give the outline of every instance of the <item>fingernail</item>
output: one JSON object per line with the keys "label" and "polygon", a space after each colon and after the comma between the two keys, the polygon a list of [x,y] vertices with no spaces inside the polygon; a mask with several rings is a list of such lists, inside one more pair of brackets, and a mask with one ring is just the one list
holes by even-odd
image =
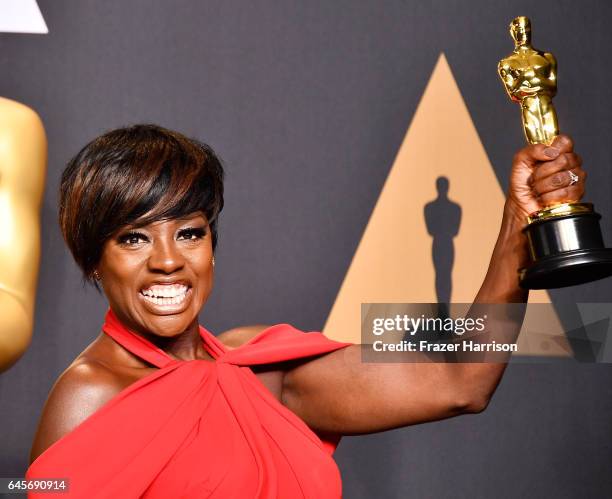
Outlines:
{"label": "fingernail", "polygon": [[551,158],[555,158],[560,154],[560,150],[553,147],[548,147],[544,150],[544,154],[549,157]]}

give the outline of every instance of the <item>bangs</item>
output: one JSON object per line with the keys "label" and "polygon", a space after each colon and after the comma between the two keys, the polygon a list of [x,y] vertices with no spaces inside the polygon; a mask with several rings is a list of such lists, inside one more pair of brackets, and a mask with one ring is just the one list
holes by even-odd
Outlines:
{"label": "bangs", "polygon": [[68,164],[62,176],[59,217],[62,234],[87,280],[101,258],[103,244],[125,225],[142,226],[162,220],[180,218],[195,212],[203,212],[211,229],[213,250],[217,242],[217,218],[223,207],[223,169],[220,161],[210,147],[198,141],[155,125],[136,125],[131,127],[114,130],[96,139],[83,148]]}
{"label": "bangs", "polygon": [[[214,186],[206,170],[200,166],[206,159],[193,163],[194,159],[175,154],[150,166],[137,160],[129,166],[128,182],[123,185],[119,194],[109,206],[109,218],[117,221],[122,220],[124,225],[143,226],[158,221],[183,217],[194,212],[203,212],[210,225],[216,218],[219,212],[215,212]],[[114,231],[121,227],[113,227]],[[109,238],[113,234],[107,234]]]}
{"label": "bangs", "polygon": [[208,208],[213,200],[213,195],[212,191],[201,178],[192,183],[185,179],[173,182],[169,175],[161,175],[154,183],[152,188],[147,194],[137,205],[133,212],[128,215],[127,219],[129,224],[136,226],[143,226],[157,221],[180,218],[196,212],[203,212],[209,223],[213,222],[218,214],[212,212]]}

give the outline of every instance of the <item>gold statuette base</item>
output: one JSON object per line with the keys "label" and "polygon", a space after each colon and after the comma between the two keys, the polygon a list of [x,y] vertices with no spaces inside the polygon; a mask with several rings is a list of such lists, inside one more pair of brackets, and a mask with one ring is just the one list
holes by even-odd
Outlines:
{"label": "gold statuette base", "polygon": [[524,288],[533,289],[549,289],[576,285],[600,279],[612,275],[612,249],[605,248],[599,224],[600,215],[595,212],[591,203],[565,203],[549,207],[528,216],[528,224],[523,230],[527,237],[532,263],[527,267],[519,270],[520,285]]}

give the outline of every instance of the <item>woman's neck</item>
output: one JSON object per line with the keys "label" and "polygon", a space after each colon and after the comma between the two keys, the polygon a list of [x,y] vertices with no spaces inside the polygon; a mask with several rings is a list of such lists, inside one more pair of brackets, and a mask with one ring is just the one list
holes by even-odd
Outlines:
{"label": "woman's neck", "polygon": [[199,326],[196,319],[185,331],[176,335],[169,337],[148,333],[143,337],[165,352],[173,358],[184,361],[197,360],[210,357],[205,350],[199,332]]}

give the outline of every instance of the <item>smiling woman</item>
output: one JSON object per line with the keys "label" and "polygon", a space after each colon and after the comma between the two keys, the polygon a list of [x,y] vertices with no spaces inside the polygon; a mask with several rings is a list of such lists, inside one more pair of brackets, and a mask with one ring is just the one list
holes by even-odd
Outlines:
{"label": "smiling woman", "polygon": [[[215,336],[198,324],[198,315],[212,291],[218,216],[223,206],[223,169],[210,147],[155,125],[139,125],[109,132],[88,144],[66,167],[60,187],[60,225],[66,241],[86,280],[103,290],[110,306],[101,333],[58,378],[47,399],[33,444],[27,478],[67,477],[70,489],[62,497],[309,498],[341,498],[340,473],[331,456],[341,435],[370,433],[484,410],[505,370],[505,363],[478,364],[417,362],[367,364],[361,361],[361,346],[332,341],[316,331],[306,334],[287,324],[238,328]],[[487,273],[474,303],[526,302],[528,293],[518,287],[516,270],[529,260],[522,230],[525,217],[544,191],[554,201],[578,200],[584,192],[584,175],[570,139],[560,135],[550,147],[530,146],[516,154],[500,232]],[[520,331],[521,316],[498,330],[486,330],[492,340],[503,334],[509,343]],[[551,176],[572,171],[581,181],[551,188]]]}
{"label": "smiling woman", "polygon": [[119,230],[117,235],[107,240],[95,272],[112,309],[124,325],[144,335],[174,336],[186,330],[204,305],[211,291],[213,279],[213,265],[212,246],[206,217],[200,212],[183,217],[151,223],[136,230],[129,228]]}
{"label": "smiling woman", "polygon": [[[223,206],[223,171],[221,163],[210,147],[180,134],[154,125],[140,125],[108,132],[87,145],[68,163],[61,180],[59,219],[63,236],[86,280],[102,286],[111,308],[126,327],[154,340],[158,337],[172,337],[186,330],[203,306],[211,291],[213,278],[212,255],[217,243],[217,220]],[[197,341],[197,332],[192,324],[192,342]]]}
{"label": "smiling woman", "polygon": [[[281,404],[284,373],[279,367],[280,362],[331,352],[347,345],[328,340],[320,334],[305,335],[288,325],[240,328],[219,335],[220,341],[198,324],[198,316],[212,290],[218,216],[223,206],[223,171],[220,161],[207,145],[154,125],[139,125],[109,132],[86,145],[68,165],[61,179],[59,216],[62,233],[85,279],[103,291],[110,306],[102,332],[59,377],[46,402],[32,449],[28,478],[55,476],[69,477],[70,497],[202,497],[214,493],[214,497],[298,497],[303,489],[309,497],[338,497],[340,485],[338,471],[330,456],[334,441],[324,442]],[[116,475],[116,463],[130,475]],[[239,366],[255,366],[252,371]]]}
{"label": "smiling woman", "polygon": [[90,142],[69,162],[62,176],[60,191],[59,221],[63,236],[75,259],[87,279],[92,280],[94,270],[102,255],[105,242],[122,230],[128,235],[129,228],[136,229],[155,221],[177,219],[200,212],[204,215],[210,229],[210,243],[214,251],[217,243],[217,220],[223,206],[223,171],[220,161],[210,147],[197,141],[154,125],[140,125],[112,131]]}

